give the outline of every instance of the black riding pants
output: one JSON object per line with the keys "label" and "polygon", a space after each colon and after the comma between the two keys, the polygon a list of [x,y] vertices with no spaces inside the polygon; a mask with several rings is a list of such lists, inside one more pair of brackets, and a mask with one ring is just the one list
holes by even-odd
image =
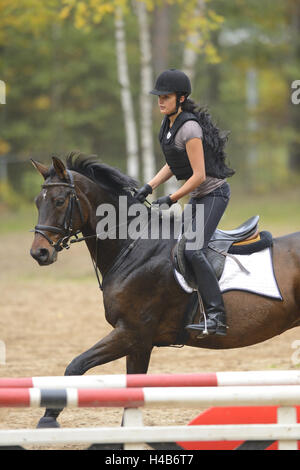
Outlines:
{"label": "black riding pants", "polygon": [[[193,232],[196,233],[197,228],[202,230],[202,238],[203,242],[200,248],[204,253],[208,246],[208,244],[220,221],[228,204],[230,197],[230,185],[225,181],[222,185],[203,197],[199,198],[191,198],[188,203],[192,205],[191,211],[192,215],[191,223]],[[197,204],[203,204],[204,211],[202,212],[203,218],[201,218],[201,224],[196,224],[196,208]],[[193,253],[199,249],[186,248],[185,255],[188,261],[192,256]]]}

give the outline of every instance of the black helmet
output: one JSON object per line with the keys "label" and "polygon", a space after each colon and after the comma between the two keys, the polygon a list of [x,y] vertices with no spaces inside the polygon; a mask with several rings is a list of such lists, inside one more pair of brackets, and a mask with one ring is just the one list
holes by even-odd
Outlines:
{"label": "black helmet", "polygon": [[183,72],[179,70],[175,69],[170,69],[161,73],[158,77],[155,84],[155,88],[149,93],[159,95],[164,95],[172,93],[181,93],[187,96],[191,94],[191,84],[190,80],[187,75]]}

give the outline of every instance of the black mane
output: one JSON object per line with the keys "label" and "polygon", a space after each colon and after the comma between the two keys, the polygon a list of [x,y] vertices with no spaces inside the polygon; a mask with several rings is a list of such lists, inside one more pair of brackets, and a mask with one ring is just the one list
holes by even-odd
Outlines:
{"label": "black mane", "polygon": [[76,152],[71,152],[66,158],[66,165],[69,170],[75,171],[87,177],[96,183],[105,190],[116,196],[125,195],[131,195],[130,189],[139,187],[139,182],[133,178],[124,174],[118,169],[101,162],[96,155],[90,155],[88,156],[84,154]]}

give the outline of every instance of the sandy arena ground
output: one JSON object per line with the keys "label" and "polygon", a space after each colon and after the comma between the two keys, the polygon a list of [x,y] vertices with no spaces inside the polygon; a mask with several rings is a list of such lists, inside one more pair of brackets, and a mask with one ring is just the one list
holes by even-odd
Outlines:
{"label": "sandy arena ground", "polygon": [[[87,349],[108,333],[111,328],[105,321],[101,292],[99,291],[88,252],[83,244],[74,246],[68,251],[61,253],[56,264],[48,267],[39,267],[29,254],[33,234],[21,233],[0,236],[0,258],[1,262],[0,279],[1,285],[0,312],[0,338],[6,345],[6,363],[0,365],[0,376],[5,377],[57,375],[63,375],[66,366],[77,355]],[[264,343],[237,350],[215,351],[185,347],[181,348],[157,348],[153,350],[149,373],[176,373],[208,371],[290,369],[300,367],[300,352],[298,366],[295,361],[294,341],[300,340],[300,329],[297,328]],[[91,409],[65,409],[58,420],[63,427],[120,426],[122,409]],[[43,409],[0,409],[1,429],[34,428],[43,413]],[[149,410],[145,409],[143,413],[145,425],[185,425],[199,413],[191,409],[178,410],[166,409]],[[125,358],[112,363],[100,366],[88,372],[88,374],[116,374],[125,372]],[[83,449],[88,446],[84,445],[36,446],[29,448],[40,449]]]}

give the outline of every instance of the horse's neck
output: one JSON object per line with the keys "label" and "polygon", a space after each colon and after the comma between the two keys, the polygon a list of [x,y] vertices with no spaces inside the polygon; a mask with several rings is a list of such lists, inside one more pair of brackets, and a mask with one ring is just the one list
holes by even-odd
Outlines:
{"label": "horse's neck", "polygon": [[[96,262],[99,269],[102,275],[112,266],[117,259],[122,249],[129,245],[132,240],[129,235],[128,230],[131,220],[136,217],[128,215],[128,207],[134,202],[132,201],[127,203],[114,200],[110,198],[109,194],[102,192],[95,184],[87,195],[90,205],[90,212],[89,221],[82,231],[83,235],[92,238],[87,238],[86,243],[91,255]],[[115,223],[116,227],[116,235],[112,229],[113,234],[101,239],[96,238],[99,220],[97,220],[96,213],[100,214],[97,210],[101,204],[111,204],[115,207],[116,219]],[[142,232],[141,236],[148,239],[151,220],[150,213],[144,213],[148,223],[142,225]],[[122,225],[123,228],[121,237],[119,229]],[[156,244],[160,242],[154,238],[153,243]],[[148,247],[151,245],[151,237]],[[172,236],[169,241],[172,243]],[[144,233],[147,232],[148,236]],[[113,229],[115,227],[109,227]],[[126,210],[127,212],[125,217]]]}
{"label": "horse's neck", "polygon": [[[129,239],[121,239],[113,236],[109,236],[104,239],[95,238],[92,236],[96,235],[97,229],[97,224],[96,211],[99,206],[104,203],[102,194],[97,198],[96,196],[93,201],[89,200],[91,207],[91,214],[88,222],[82,232],[85,237],[90,237],[92,238],[87,238],[86,243],[91,255],[96,262],[101,273],[104,274],[118,257],[118,256],[121,251],[128,243]],[[105,200],[105,204],[111,204],[116,207],[116,212],[118,217],[118,212],[115,201]]]}

